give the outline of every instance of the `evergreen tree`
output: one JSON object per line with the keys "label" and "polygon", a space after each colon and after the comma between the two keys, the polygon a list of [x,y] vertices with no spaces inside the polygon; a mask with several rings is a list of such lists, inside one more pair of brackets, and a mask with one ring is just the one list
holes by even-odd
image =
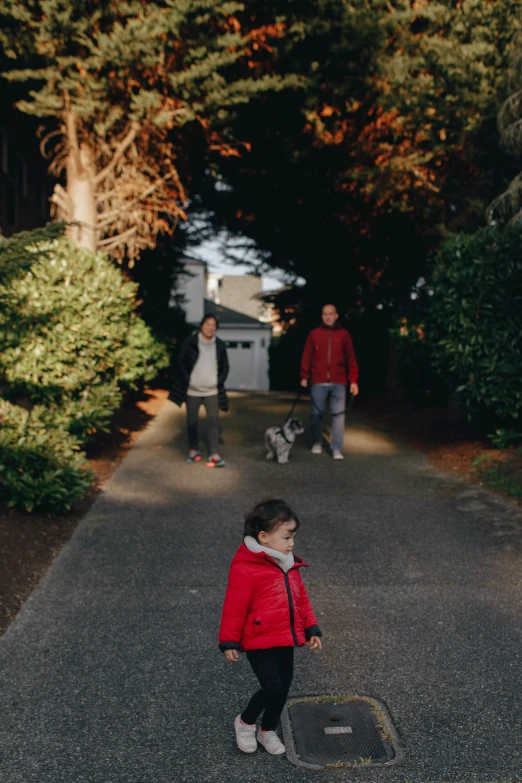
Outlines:
{"label": "evergreen tree", "polygon": [[[79,245],[92,250],[105,249],[120,257],[125,254],[133,260],[143,248],[154,246],[158,231],[172,232],[178,219],[185,217],[187,173],[184,168],[187,145],[197,146],[202,152],[225,156],[239,154],[240,146],[231,134],[230,117],[235,107],[250,100],[252,96],[296,84],[296,80],[271,73],[269,45],[283,34],[284,26],[269,18],[264,25],[255,26],[241,4],[231,0],[162,0],[158,2],[100,0],[30,0],[22,6],[15,0],[0,0],[0,43],[14,66],[5,74],[8,79],[27,83],[33,89],[17,106],[23,111],[50,120],[51,128],[42,145],[51,160],[50,172],[63,177],[51,197],[58,217],[69,224],[69,236]],[[254,62],[252,55],[257,48],[264,54]]]}
{"label": "evergreen tree", "polygon": [[[209,190],[205,197],[212,207],[216,224],[257,243],[264,263],[306,278],[308,291],[297,293],[302,302],[333,298],[347,310],[391,303],[408,296],[412,285],[423,272],[426,255],[449,230],[474,230],[483,220],[484,208],[505,177],[507,158],[499,149],[495,136],[496,105],[503,88],[508,46],[519,16],[520,0],[465,0],[453,4],[436,0],[381,2],[321,0],[299,4],[302,38],[285,36],[278,48],[283,67],[291,66],[307,83],[308,91],[287,96],[267,95],[246,105],[237,117],[237,134],[250,142],[251,151],[239,159],[225,160],[221,169],[229,189]],[[290,320],[295,317],[286,293],[283,306]]]}
{"label": "evergreen tree", "polygon": [[[522,28],[519,28],[513,38],[509,71],[508,88],[509,96],[503,103],[498,115],[498,129],[500,133],[501,142],[506,152],[515,158],[519,158],[522,150]],[[502,224],[513,225],[520,222],[522,210],[522,172],[519,172],[509,183],[506,189],[492,201],[487,210],[487,218],[490,223],[498,222]]]}

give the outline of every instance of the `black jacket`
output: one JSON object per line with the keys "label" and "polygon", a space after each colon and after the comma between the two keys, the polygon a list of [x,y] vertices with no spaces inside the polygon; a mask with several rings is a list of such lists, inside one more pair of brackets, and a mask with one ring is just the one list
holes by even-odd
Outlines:
{"label": "black jacket", "polygon": [[[191,374],[199,355],[198,331],[184,341],[179,352],[176,365],[174,384],[169,394],[169,399],[180,406],[185,402]],[[217,384],[220,410],[227,411],[229,407],[228,399],[224,386],[229,370],[229,366],[225,343],[220,339],[216,337],[217,371]]]}

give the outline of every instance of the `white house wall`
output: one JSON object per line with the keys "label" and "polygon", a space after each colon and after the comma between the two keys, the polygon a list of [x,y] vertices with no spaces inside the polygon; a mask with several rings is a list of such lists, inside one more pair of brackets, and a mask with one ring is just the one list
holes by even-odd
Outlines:
{"label": "white house wall", "polygon": [[[271,328],[247,327],[229,327],[225,325],[221,325],[217,333],[220,338],[228,343],[237,343],[236,347],[227,348],[230,365],[230,372],[226,384],[228,389],[265,391],[269,389],[269,347],[271,336]],[[247,343],[253,343],[249,349],[242,346]]]}

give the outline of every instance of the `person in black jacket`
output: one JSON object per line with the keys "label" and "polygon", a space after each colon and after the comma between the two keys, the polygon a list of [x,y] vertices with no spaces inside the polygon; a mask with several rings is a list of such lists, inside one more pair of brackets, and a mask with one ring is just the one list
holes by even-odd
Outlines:
{"label": "person in black jacket", "polygon": [[198,418],[201,404],[205,406],[207,417],[207,426],[210,454],[206,467],[225,467],[225,460],[218,454],[219,426],[219,410],[228,411],[228,400],[224,386],[229,370],[229,366],[225,343],[215,336],[218,325],[217,317],[208,313],[202,320],[198,332],[188,337],[181,346],[177,361],[175,382],[168,398],[180,407],[185,401],[187,412],[187,423],[189,447],[188,462],[199,462],[203,458],[199,448]]}

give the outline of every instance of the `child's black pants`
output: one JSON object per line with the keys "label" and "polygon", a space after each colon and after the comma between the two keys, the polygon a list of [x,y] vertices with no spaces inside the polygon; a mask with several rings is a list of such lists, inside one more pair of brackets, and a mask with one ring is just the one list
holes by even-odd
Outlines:
{"label": "child's black pants", "polygon": [[241,716],[244,723],[254,724],[259,716],[264,711],[261,728],[265,730],[275,730],[287,698],[293,676],[294,647],[275,647],[271,649],[247,651],[246,655],[261,686],[260,690],[255,693]]}

